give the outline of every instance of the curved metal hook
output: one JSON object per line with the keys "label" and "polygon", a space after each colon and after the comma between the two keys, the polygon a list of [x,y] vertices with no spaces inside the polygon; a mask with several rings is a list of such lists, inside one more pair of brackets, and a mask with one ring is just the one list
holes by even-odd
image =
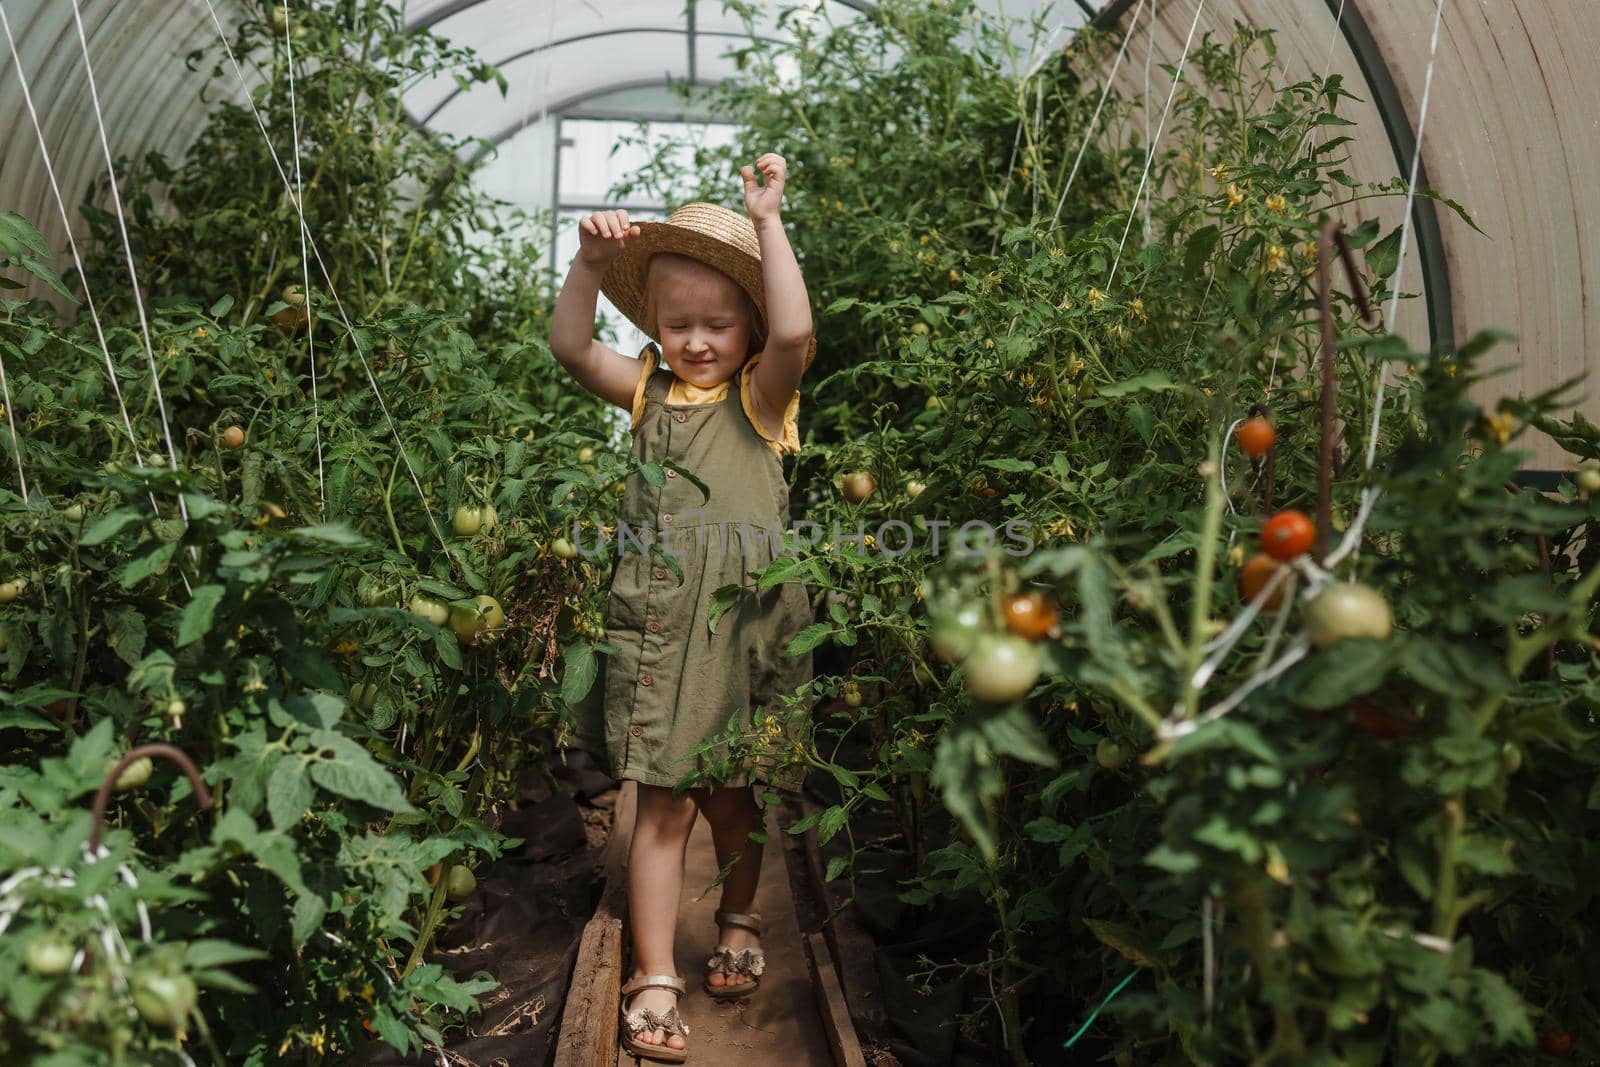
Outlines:
{"label": "curved metal hook", "polygon": [[110,794],[124,769],[139,758],[159,756],[177,764],[192,785],[200,810],[211,808],[212,798],[195,765],[186,753],[172,745],[160,743],[136,747],[123,756],[111,769],[97,791],[93,804],[93,815],[89,846],[91,856],[98,856],[105,816]]}

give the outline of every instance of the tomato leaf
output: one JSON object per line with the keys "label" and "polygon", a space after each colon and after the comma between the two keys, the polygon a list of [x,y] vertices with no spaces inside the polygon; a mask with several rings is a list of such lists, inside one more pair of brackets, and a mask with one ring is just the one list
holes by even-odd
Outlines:
{"label": "tomato leaf", "polygon": [[1355,697],[1372,691],[1382,684],[1390,666],[1391,648],[1386,642],[1353,638],[1342,641],[1305,661],[1292,677],[1287,687],[1293,701],[1301,707],[1323,710],[1342,705]]}
{"label": "tomato leaf", "polygon": [[1098,388],[1098,395],[1104,397],[1118,397],[1140,391],[1157,392],[1181,387],[1174,383],[1166,373],[1161,371],[1148,371],[1148,372]]}
{"label": "tomato leaf", "polygon": [[267,782],[266,795],[268,813],[275,828],[282,831],[291,830],[308,810],[314,799],[314,789],[308,776],[306,760],[292,755],[279,760]]}
{"label": "tomato leaf", "polygon": [[133,508],[124,508],[115,510],[101,517],[91,524],[79,540],[80,546],[91,546],[100,544],[112,537],[129,525],[145,518],[146,513],[141,510]]}
{"label": "tomato leaf", "polygon": [[462,669],[463,663],[454,633],[444,628],[439,628],[434,636],[435,649],[440,659],[446,666],[456,670]]}
{"label": "tomato leaf", "polygon": [[790,657],[804,655],[819,646],[836,631],[830,623],[813,623],[802,629],[785,648],[784,655]]}
{"label": "tomato leaf", "polygon": [[1001,714],[983,717],[979,728],[994,751],[1040,766],[1053,767],[1059,763],[1048,741],[1031,714],[1022,705],[1013,705]]}
{"label": "tomato leaf", "polygon": [[413,810],[394,775],[387,771],[362,747],[343,735],[330,730],[320,730],[312,735],[312,742],[319,751],[319,757],[310,765],[310,775],[317,785],[331,792],[394,812],[409,812]]}
{"label": "tomato leaf", "polygon": [[1160,962],[1158,952],[1149,938],[1140,931],[1129,926],[1107,921],[1085,918],[1083,923],[1097,939],[1134,963],[1148,967],[1158,967]]}
{"label": "tomato leaf", "polygon": [[195,588],[189,602],[183,610],[176,641],[178,648],[187,645],[202,637],[212,629],[215,612],[226,591],[226,587],[219,584],[207,584]]}
{"label": "tomato leaf", "polygon": [[598,675],[599,670],[598,661],[593,648],[587,641],[579,640],[568,645],[563,653],[564,669],[561,686],[562,699],[570,705],[578,704],[590,691]]}

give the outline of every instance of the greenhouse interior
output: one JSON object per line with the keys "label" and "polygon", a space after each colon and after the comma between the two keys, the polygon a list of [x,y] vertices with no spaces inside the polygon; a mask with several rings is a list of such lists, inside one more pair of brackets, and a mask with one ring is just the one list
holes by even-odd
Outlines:
{"label": "greenhouse interior", "polygon": [[1600,404],[1600,224],[1582,205],[1600,189],[1600,3],[1509,0],[0,0],[0,622],[0,1064],[22,1067],[720,1065],[910,1067],[1067,1064],[1360,1067],[1600,1062]]}

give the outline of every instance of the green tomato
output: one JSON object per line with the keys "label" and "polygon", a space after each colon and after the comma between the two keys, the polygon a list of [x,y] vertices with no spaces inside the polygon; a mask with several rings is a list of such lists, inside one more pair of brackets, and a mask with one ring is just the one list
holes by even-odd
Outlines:
{"label": "green tomato", "polygon": [[449,621],[451,613],[447,605],[419,594],[411,598],[409,605],[410,612],[429,621],[435,625],[444,625]]}
{"label": "green tomato", "polygon": [[197,1002],[197,991],[193,980],[184,974],[135,974],[132,985],[134,1003],[141,1016],[152,1025],[176,1029],[185,1022]]}
{"label": "green tomato", "polygon": [[0,604],[10,603],[18,600],[27,585],[27,580],[23,578],[15,578],[0,584]]}
{"label": "green tomato", "polygon": [[464,865],[457,864],[452,866],[447,874],[446,891],[448,898],[453,901],[459,902],[469,899],[477,889],[477,881],[472,870]]}
{"label": "green tomato", "polygon": [[64,508],[62,512],[62,516],[67,522],[75,524],[81,523],[85,515],[85,509],[81,503],[73,503]]}
{"label": "green tomato", "polygon": [[582,446],[577,453],[577,458],[580,463],[587,463],[592,461],[595,455],[593,447],[588,446]]}
{"label": "green tomato", "polygon": [[46,933],[34,936],[26,945],[26,961],[29,968],[35,973],[42,976],[54,976],[66,973],[76,952],[74,946],[57,934]]}
{"label": "green tomato", "polygon": [[985,631],[983,606],[974,600],[958,606],[951,612],[937,614],[934,618],[929,637],[930,644],[938,657],[947,663],[956,664],[970,655],[978,639]]}
{"label": "green tomato", "polygon": [[[125,767],[115,782],[114,788],[119,791],[125,791],[144,785],[149,779],[153,771],[153,762],[151,757],[143,756],[132,761]],[[107,760],[104,771],[109,774],[121,757]]]}
{"label": "green tomato", "polygon": [[1523,755],[1521,749],[1514,743],[1510,741],[1505,741],[1501,749],[1501,759],[1502,765],[1507,775],[1514,775],[1521,769],[1523,762]]}
{"label": "green tomato", "polygon": [[1308,638],[1317,648],[1326,648],[1348,638],[1388,639],[1393,629],[1392,611],[1382,596],[1368,586],[1359,583],[1333,582],[1325,586],[1307,606],[1305,612],[1305,625]]}
{"label": "green tomato", "polygon": [[920,495],[926,488],[923,482],[916,480],[911,480],[906,483],[906,491],[909,497],[914,498]]}
{"label": "green tomato", "polygon": [[495,598],[485,595],[478,595],[471,606],[459,606],[451,609],[449,625],[459,639],[468,641],[483,631],[492,638],[505,624],[506,618],[503,610]]}
{"label": "green tomato", "polygon": [[483,513],[481,508],[475,506],[461,505],[455,511],[452,518],[452,530],[458,536],[469,537],[477,534],[483,526]]}
{"label": "green tomato", "polygon": [[556,555],[562,558],[569,559],[573,558],[578,554],[577,549],[572,542],[563,537],[558,537],[551,542],[550,549]]}
{"label": "green tomato", "polygon": [[1600,493],[1600,468],[1588,467],[1579,471],[1577,477],[1577,483],[1580,489],[1588,493]]}
{"label": "green tomato", "polygon": [[966,670],[965,683],[967,691],[979,699],[996,703],[1005,703],[1022,698],[1031,690],[1040,673],[1041,667],[1039,655],[1033,643],[1015,635],[987,633],[978,637],[973,649],[963,662]]}
{"label": "green tomato", "polygon": [[1128,758],[1128,754],[1121,744],[1110,738],[1104,738],[1097,744],[1095,752],[1096,761],[1100,767],[1109,770],[1114,770],[1123,766]]}

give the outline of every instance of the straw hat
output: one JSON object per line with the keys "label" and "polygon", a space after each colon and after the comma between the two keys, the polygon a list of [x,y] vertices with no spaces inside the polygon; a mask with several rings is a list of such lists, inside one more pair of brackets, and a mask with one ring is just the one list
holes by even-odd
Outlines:
{"label": "straw hat", "polygon": [[[637,221],[641,235],[630,239],[602,277],[601,290],[618,309],[643,332],[653,336],[652,326],[645,321],[646,308],[644,274],[650,255],[667,252],[690,256],[730,276],[751,298],[764,325],[768,321],[759,243],[752,221],[744,214],[707,202],[694,202],[679,207],[666,222]],[[808,369],[817,351],[814,335],[804,358]]]}

